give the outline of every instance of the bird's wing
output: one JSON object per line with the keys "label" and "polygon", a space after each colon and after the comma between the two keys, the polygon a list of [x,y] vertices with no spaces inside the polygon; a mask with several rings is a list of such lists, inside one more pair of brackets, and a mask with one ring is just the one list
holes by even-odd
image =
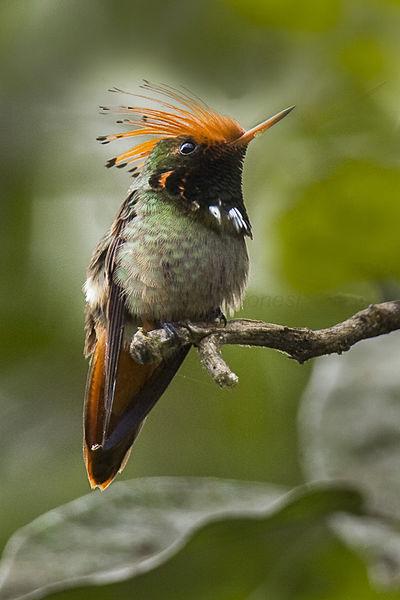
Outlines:
{"label": "bird's wing", "polygon": [[[189,346],[178,350],[165,360],[155,364],[139,364],[134,361],[129,352],[129,347],[124,340],[124,328],[129,317],[126,310],[123,290],[114,280],[115,256],[121,241],[121,232],[127,218],[122,210],[116,223],[104,257],[104,265],[108,289],[104,326],[101,320],[97,322],[95,329],[95,339],[91,347],[92,353],[86,388],[84,418],[84,455],[88,475],[91,486],[105,489],[124,466],[131,447],[136,438],[147,415],[169,384],[189,350]],[[149,329],[157,327],[155,323],[149,325]]]}

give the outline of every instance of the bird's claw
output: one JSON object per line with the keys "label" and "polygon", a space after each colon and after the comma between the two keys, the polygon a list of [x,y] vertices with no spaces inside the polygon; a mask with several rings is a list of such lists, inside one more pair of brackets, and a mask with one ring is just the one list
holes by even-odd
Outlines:
{"label": "bird's claw", "polygon": [[227,323],[227,319],[226,317],[220,308],[217,308],[212,315],[213,320],[214,320],[219,324],[224,326],[222,327],[226,327]]}
{"label": "bird's claw", "polygon": [[166,333],[170,339],[179,340],[179,335],[177,330],[174,324],[170,322],[166,321],[160,323],[161,327]]}

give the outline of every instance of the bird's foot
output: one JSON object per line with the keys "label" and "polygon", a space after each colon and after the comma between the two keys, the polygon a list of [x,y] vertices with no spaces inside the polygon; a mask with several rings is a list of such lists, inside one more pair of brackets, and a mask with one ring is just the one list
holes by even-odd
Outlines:
{"label": "bird's foot", "polygon": [[222,312],[221,308],[217,308],[211,313],[210,318],[211,322],[213,320],[224,327],[226,327],[227,323],[227,319],[223,312]]}
{"label": "bird's foot", "polygon": [[191,343],[191,338],[192,332],[191,325],[189,321],[180,321],[175,323],[167,322],[161,322],[160,327],[166,334],[167,338],[166,343],[166,347],[172,350],[186,345]]}
{"label": "bird's foot", "polygon": [[166,321],[164,321],[160,323],[161,330],[162,328],[166,333],[169,338],[176,341],[180,339],[180,337],[177,330],[175,325],[173,323]]}

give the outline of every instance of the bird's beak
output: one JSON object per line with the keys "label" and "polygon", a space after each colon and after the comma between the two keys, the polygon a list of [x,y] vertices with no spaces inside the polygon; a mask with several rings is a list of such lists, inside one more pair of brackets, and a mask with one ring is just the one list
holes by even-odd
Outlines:
{"label": "bird's beak", "polygon": [[277,123],[281,120],[293,110],[296,106],[291,106],[279,112],[258,125],[246,131],[238,138],[232,142],[233,145],[238,146],[246,145],[258,135],[262,133]]}

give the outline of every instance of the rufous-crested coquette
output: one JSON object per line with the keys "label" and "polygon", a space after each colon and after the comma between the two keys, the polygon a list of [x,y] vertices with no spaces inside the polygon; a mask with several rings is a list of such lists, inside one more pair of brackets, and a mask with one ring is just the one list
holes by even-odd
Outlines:
{"label": "rufous-crested coquette", "polygon": [[[84,288],[87,302],[85,355],[90,356],[84,411],[84,457],[91,486],[105,489],[124,466],[132,446],[147,416],[176,373],[189,350],[189,346],[178,349],[157,364],[138,364],[130,355],[129,348],[132,337],[139,326],[147,331],[177,322],[212,320],[241,306],[248,273],[247,237],[251,238],[251,227],[242,196],[242,168],[247,146],[254,137],[282,119],[293,107],[282,111],[260,124],[246,131],[233,119],[218,113],[197,98],[166,85],[155,85],[145,82],[143,86],[155,97],[140,96],[154,102],[156,108],[127,106],[115,110],[128,117],[117,122],[129,127],[129,131],[97,138],[105,144],[118,139],[149,137],[106,163],[108,167],[128,167],[135,178],[110,229],[96,247],[88,269]],[[103,112],[112,110],[102,106]]]}

